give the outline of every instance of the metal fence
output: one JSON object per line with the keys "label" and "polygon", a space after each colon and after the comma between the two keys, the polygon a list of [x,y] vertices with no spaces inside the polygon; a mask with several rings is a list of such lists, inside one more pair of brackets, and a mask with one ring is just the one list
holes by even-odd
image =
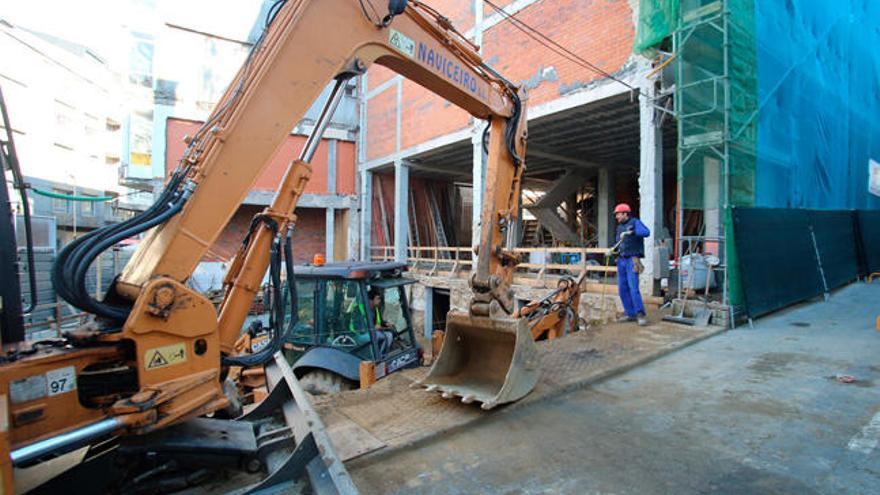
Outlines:
{"label": "metal fence", "polygon": [[[571,275],[577,274],[584,270],[588,271],[588,278],[594,281],[616,283],[616,265],[607,261],[605,256],[611,251],[607,248],[538,247],[540,248],[515,248],[511,251],[520,259],[516,267],[516,275],[532,277],[541,280],[548,276]],[[473,249],[469,247],[433,247],[409,247],[407,261],[411,270],[422,272],[429,276],[455,276],[463,270],[469,271],[474,261]],[[395,259],[393,246],[372,246],[371,251],[371,261],[391,261]]]}
{"label": "metal fence", "polygon": [[[85,314],[58,298],[51,281],[51,272],[56,256],[55,248],[34,247],[35,269],[38,303],[34,310],[24,317],[27,339],[39,339],[60,336],[64,328],[77,326]],[[99,256],[87,277],[88,292],[98,299],[102,298],[116,275],[125,265],[133,252],[129,250],[114,248]],[[24,305],[30,305],[30,289],[27,263],[20,263],[20,278]],[[19,249],[20,259],[24,260],[26,255],[25,250]]]}

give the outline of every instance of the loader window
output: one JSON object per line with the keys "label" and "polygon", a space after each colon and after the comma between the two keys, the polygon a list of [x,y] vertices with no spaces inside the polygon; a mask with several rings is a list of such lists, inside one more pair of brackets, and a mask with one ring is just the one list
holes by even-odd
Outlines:
{"label": "loader window", "polygon": [[315,303],[317,287],[316,281],[305,279],[297,279],[296,283],[297,293],[298,321],[294,331],[295,337],[307,338],[311,338],[315,323]]}
{"label": "loader window", "polygon": [[409,324],[407,317],[408,312],[404,306],[406,302],[403,286],[386,288],[382,293],[383,295],[381,313],[383,321],[394,325],[395,340],[399,340],[404,346],[408,347],[412,345],[411,338],[411,334],[408,330]]}
{"label": "loader window", "polygon": [[326,285],[322,317],[324,321],[321,330],[320,340],[325,344],[337,347],[356,348],[370,341],[369,334],[366,330],[366,309],[361,300],[359,282],[350,280],[327,280]]}

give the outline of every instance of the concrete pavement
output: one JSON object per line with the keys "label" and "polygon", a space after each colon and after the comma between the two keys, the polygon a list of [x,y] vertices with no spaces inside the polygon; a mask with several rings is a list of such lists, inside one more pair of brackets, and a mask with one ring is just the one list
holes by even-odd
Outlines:
{"label": "concrete pavement", "polygon": [[[355,460],[348,466],[363,493],[640,493],[880,493],[880,334],[873,326],[880,309],[880,283],[852,285],[834,293],[830,301],[803,305],[757,321],[755,328],[730,331],[674,353],[599,384],[538,403],[501,412],[460,431],[377,459]],[[853,375],[854,383],[840,383],[838,376]]]}

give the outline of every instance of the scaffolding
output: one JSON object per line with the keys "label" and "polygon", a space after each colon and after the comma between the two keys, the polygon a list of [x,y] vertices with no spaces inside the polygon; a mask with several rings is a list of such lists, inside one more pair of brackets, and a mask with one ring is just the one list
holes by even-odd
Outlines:
{"label": "scaffolding", "polygon": [[672,38],[675,76],[675,111],[678,133],[678,169],[676,255],[678,266],[677,303],[681,302],[694,287],[695,277],[683,275],[687,266],[692,270],[709,259],[717,264],[708,267],[721,298],[716,303],[725,313],[731,326],[742,311],[730,219],[730,206],[752,204],[754,192],[755,135],[753,121],[745,116],[756,106],[753,37],[748,19],[755,14],[746,1],[738,0],[682,0]]}

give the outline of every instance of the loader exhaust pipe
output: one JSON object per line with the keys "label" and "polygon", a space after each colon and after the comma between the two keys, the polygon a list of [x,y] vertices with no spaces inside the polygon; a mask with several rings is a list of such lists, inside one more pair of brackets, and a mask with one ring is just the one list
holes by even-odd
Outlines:
{"label": "loader exhaust pipe", "polygon": [[460,397],[463,403],[480,402],[482,409],[489,410],[501,404],[518,400],[528,394],[538,381],[539,357],[526,318],[506,318],[494,319],[451,311],[447,316],[446,332],[440,353],[428,374],[419,384],[428,390],[440,392],[444,398]]}

